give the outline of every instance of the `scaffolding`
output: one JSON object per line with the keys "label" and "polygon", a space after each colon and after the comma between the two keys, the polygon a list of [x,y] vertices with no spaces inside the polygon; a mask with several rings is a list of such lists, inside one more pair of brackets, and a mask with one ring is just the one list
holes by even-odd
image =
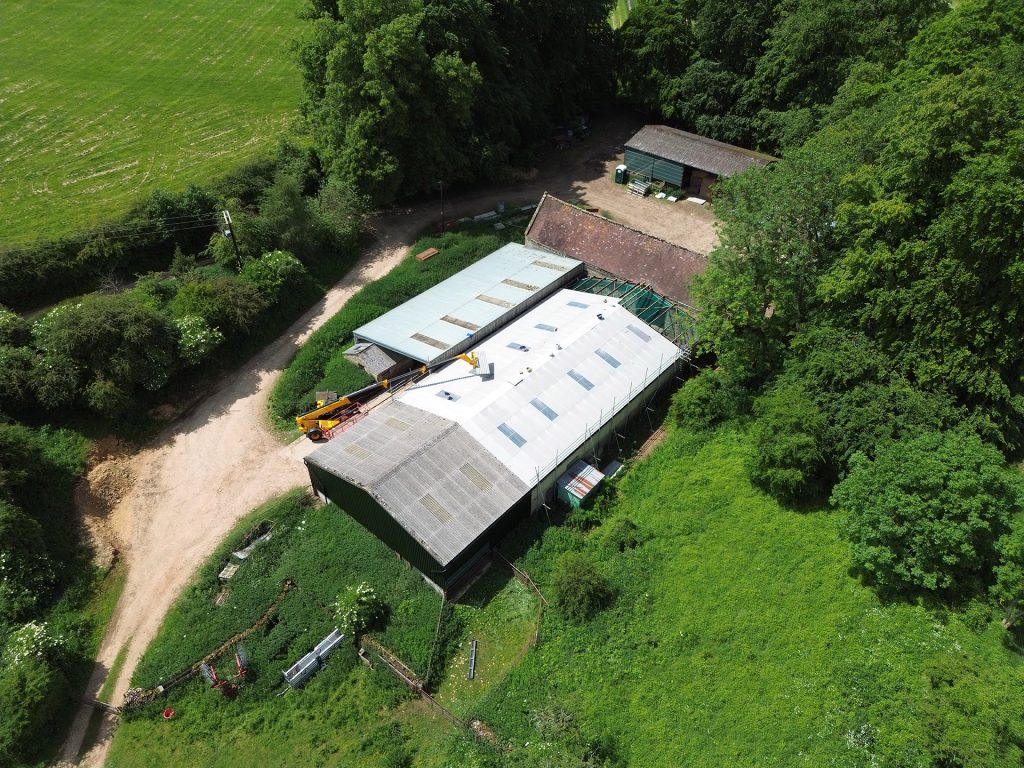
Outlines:
{"label": "scaffolding", "polygon": [[571,286],[573,290],[604,296],[618,298],[622,306],[678,346],[683,347],[686,357],[696,341],[697,309],[686,304],[665,298],[648,285],[597,275],[587,275]]}

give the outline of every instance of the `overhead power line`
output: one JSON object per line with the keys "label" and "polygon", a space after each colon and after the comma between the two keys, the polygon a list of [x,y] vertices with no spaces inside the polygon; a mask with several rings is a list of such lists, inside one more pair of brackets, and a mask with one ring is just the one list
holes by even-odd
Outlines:
{"label": "overhead power line", "polygon": [[142,220],[115,225],[98,227],[90,232],[78,236],[66,237],[59,235],[36,235],[32,239],[26,238],[12,248],[6,243],[0,243],[0,253],[17,253],[34,250],[48,243],[84,243],[98,237],[104,237],[110,239],[122,239],[167,233],[171,234],[200,229],[218,229],[220,211],[207,213],[156,219]]}

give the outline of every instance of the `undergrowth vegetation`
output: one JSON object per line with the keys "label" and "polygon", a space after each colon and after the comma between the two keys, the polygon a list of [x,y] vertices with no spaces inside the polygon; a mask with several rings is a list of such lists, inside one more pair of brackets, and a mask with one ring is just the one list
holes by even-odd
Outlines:
{"label": "undergrowth vegetation", "polygon": [[[589,527],[530,520],[500,545],[553,599],[569,562],[586,560],[589,577],[607,585],[585,619],[553,604],[545,611],[537,645],[529,647],[534,608],[523,587],[489,574],[457,606],[451,647],[457,661],[440,685],[438,698],[461,717],[480,720],[498,736],[497,749],[414,705],[381,667],[371,673],[340,651],[307,688],[278,699],[279,671],[333,627],[331,602],[341,589],[368,583],[389,605],[381,640],[416,666],[425,663],[436,619],[437,597],[383,545],[333,507],[314,508],[295,493],[248,520],[275,519],[274,537],[241,566],[223,607],[212,604],[220,586],[215,577],[244,524],[211,560],[174,612],[136,673],[136,682],[150,685],[254,620],[271,600],[285,574],[294,576],[300,587],[285,599],[278,625],[246,642],[257,675],[232,703],[195,681],[162,702],[174,705],[181,720],[161,724],[155,711],[145,711],[121,727],[110,758],[114,768],[185,758],[193,765],[240,765],[242,750],[251,759],[315,761],[348,765],[473,766],[677,766],[692,761],[740,766],[911,765],[1017,766],[1024,741],[1024,670],[991,605],[977,599],[952,608],[920,601],[885,601],[853,575],[851,549],[841,536],[846,510],[787,509],[750,483],[746,469],[755,447],[748,419],[729,420],[715,431],[694,432],[669,424],[669,438],[648,458],[628,470]],[[480,686],[464,679],[470,638],[480,638],[480,658],[490,662]]]}
{"label": "undergrowth vegetation", "polygon": [[[517,562],[548,591],[555,585],[565,553],[584,553],[615,591],[611,604],[582,625],[548,610],[538,646],[472,714],[495,728],[510,751],[502,757],[471,741],[452,742],[454,762],[520,766],[576,764],[674,766],[692,763],[741,766],[910,765],[1012,766],[1021,760],[1024,672],[990,606],[976,601],[953,610],[911,602],[884,602],[851,575],[851,553],[839,534],[845,511],[789,511],[751,485],[745,469],[753,447],[746,426],[727,425],[717,432],[697,435],[673,428],[667,442],[619,482],[618,497],[605,522],[586,536],[564,527],[522,528],[505,547],[525,552]],[[643,535],[626,547],[607,546],[605,531],[627,517]]]}
{"label": "undergrowth vegetation", "polygon": [[[181,197],[155,194],[150,207],[161,201],[180,207],[194,196],[205,195],[209,205],[230,195],[236,213],[231,239],[204,229],[198,239],[194,233],[160,232],[127,245],[98,236],[81,250],[68,286],[88,287],[97,270],[109,269],[112,281],[105,289],[59,304],[31,323],[0,305],[0,410],[25,419],[44,417],[59,409],[88,410],[123,428],[126,413],[139,413],[199,378],[237,364],[278,335],[345,273],[357,257],[362,213],[359,201],[322,186],[314,156],[290,144],[282,143],[270,168],[241,168],[217,198],[196,189]],[[22,263],[0,252],[0,275],[9,272],[31,283],[35,270],[60,269],[61,258],[43,247],[35,254],[38,263]],[[133,272],[143,266],[160,271]],[[134,273],[133,283],[123,280]]]}

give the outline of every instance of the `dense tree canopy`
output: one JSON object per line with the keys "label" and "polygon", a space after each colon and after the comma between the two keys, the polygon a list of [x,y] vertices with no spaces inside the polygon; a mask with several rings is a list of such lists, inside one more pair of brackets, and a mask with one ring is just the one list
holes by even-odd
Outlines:
{"label": "dense tree canopy", "polygon": [[567,121],[610,91],[611,32],[607,24],[609,1],[593,0],[553,3],[518,0],[440,2],[436,0],[393,0],[387,3],[343,0],[316,3],[306,15],[313,17],[296,47],[305,90],[304,113],[322,156],[334,175],[380,202],[437,188],[438,183],[493,178],[554,124]]}
{"label": "dense tree canopy", "polygon": [[890,73],[878,66],[859,66],[841,89],[824,128],[777,165],[729,180],[721,186],[722,245],[710,257],[710,268],[694,291],[705,312],[703,340],[734,377],[759,385],[778,372],[794,340],[807,325],[828,322],[839,336],[863,337],[886,359],[886,386],[903,384],[948,396],[971,411],[972,425],[984,436],[1010,449],[1020,448],[1024,382],[1020,303],[1024,212],[1024,164],[1020,128],[1024,98],[1021,10],[1016,4],[991,1],[961,4],[928,26],[912,44],[909,57]]}
{"label": "dense tree canopy", "polygon": [[875,0],[867,3],[851,0],[760,0],[751,3],[732,0],[648,0],[638,3],[618,34],[620,91],[629,99],[688,129],[729,142],[775,150],[798,145],[815,129],[824,111],[852,69],[864,60],[891,67],[902,57],[908,40],[944,5],[936,0]]}
{"label": "dense tree canopy", "polygon": [[879,586],[947,592],[971,586],[972,580],[984,579],[997,560],[996,541],[1009,530],[1012,517],[1024,510],[1024,479],[1005,467],[999,451],[982,443],[977,436],[960,432],[944,432],[898,441],[879,449],[873,462],[859,453],[853,457],[849,476],[835,487],[833,501],[848,512],[847,532],[853,544],[854,560]]}

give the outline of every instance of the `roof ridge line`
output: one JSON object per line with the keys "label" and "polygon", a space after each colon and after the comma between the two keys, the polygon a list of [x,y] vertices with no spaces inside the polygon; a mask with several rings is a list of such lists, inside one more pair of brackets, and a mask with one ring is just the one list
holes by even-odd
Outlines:
{"label": "roof ridge line", "polygon": [[[652,239],[698,256],[707,257],[708,254],[699,252],[673,242],[659,236],[648,233],[633,226],[604,217],[549,194],[545,193],[537,207],[538,212],[544,199],[549,198],[563,205],[573,209],[593,218],[618,226],[645,237]],[[529,226],[525,232],[529,233]],[[533,221],[531,218],[531,226]]]}

